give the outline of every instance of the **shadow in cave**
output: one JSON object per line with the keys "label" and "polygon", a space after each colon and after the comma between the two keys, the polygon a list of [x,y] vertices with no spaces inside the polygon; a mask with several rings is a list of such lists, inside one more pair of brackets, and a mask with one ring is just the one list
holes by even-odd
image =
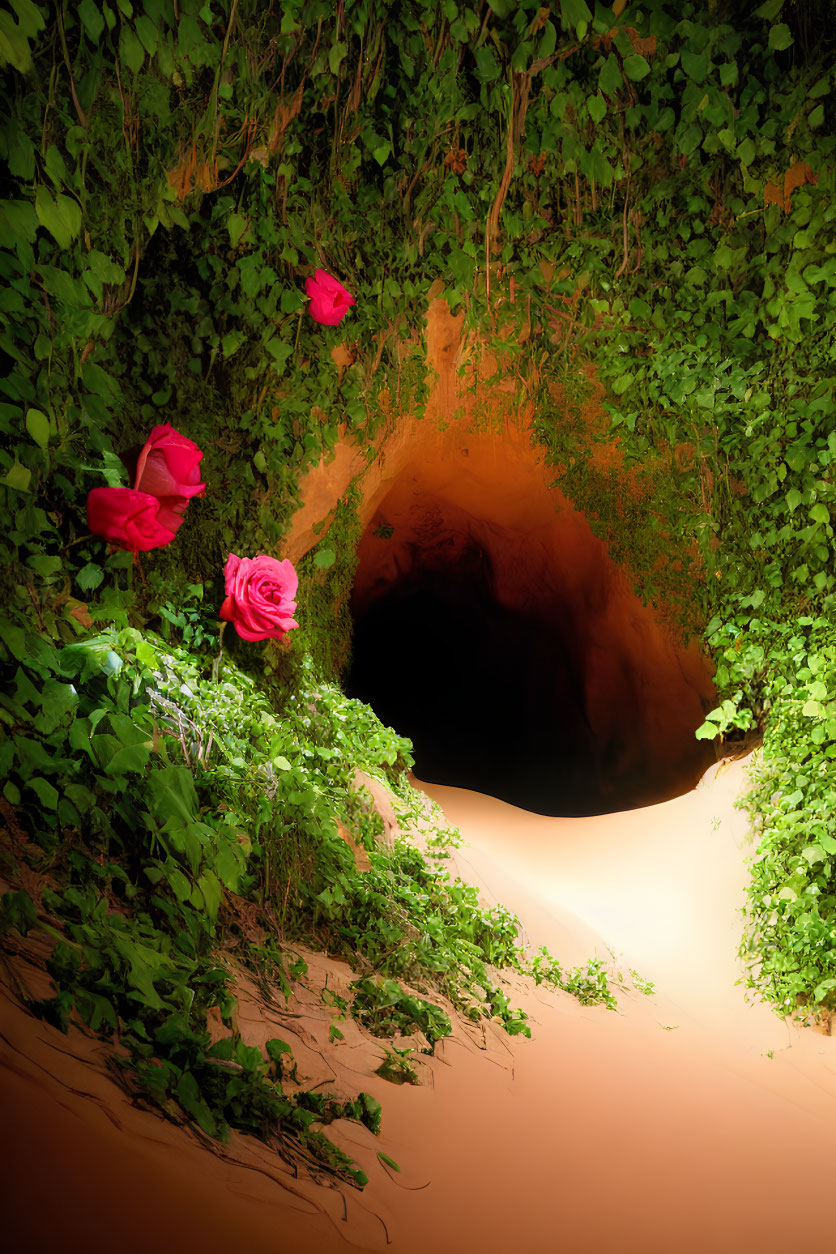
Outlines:
{"label": "shadow in cave", "polygon": [[356,607],[353,660],[346,691],[373,706],[380,719],[413,741],[417,776],[427,781],[478,790],[540,814],[572,816],[615,810],[637,804],[635,781],[622,779],[615,793],[601,773],[607,762],[593,736],[584,707],[583,669],[584,649],[571,607],[551,604],[549,619],[500,604],[495,595],[493,572],[489,554],[474,540],[442,556],[436,551],[393,580],[367,607]]}

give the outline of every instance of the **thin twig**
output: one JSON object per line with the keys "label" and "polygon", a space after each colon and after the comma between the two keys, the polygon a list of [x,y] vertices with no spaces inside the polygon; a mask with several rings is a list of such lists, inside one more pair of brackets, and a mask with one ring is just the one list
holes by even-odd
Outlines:
{"label": "thin twig", "polygon": [[60,6],[56,6],[59,33],[61,42],[64,59],[68,71],[73,102],[81,124],[85,131],[89,129],[88,121],[77,96],[67,45],[62,12]]}
{"label": "thin twig", "polygon": [[213,91],[215,114],[215,121],[213,131],[213,142],[210,166],[210,173],[214,175],[219,134],[218,99],[218,92],[224,65],[229,45],[232,28],[235,22],[238,0],[233,0],[222,49],[221,56],[216,73]]}

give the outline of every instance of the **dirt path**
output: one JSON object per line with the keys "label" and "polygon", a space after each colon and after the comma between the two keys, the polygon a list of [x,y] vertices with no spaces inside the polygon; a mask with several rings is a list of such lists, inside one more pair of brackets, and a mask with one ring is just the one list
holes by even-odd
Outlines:
{"label": "dirt path", "polygon": [[[335,1130],[371,1177],[366,1192],[347,1196],[299,1182],[296,1197],[279,1189],[268,1153],[235,1140],[236,1163],[219,1157],[175,1127],[131,1106],[103,1072],[100,1047],[32,1022],[9,1000],[3,1012],[6,1232],[15,1233],[14,1253],[88,1250],[96,1243],[129,1254],[153,1247],[197,1252],[386,1250],[399,1254],[501,1254],[510,1249],[532,1254],[786,1254],[829,1245],[836,1139],[836,1040],[790,1028],[765,1007],[745,1002],[736,959],[747,848],[745,817],[733,804],[744,783],[742,763],[709,773],[698,789],[670,803],[624,814],[572,820],[542,818],[462,790],[426,786],[467,840],[455,857],[458,872],[519,913],[532,946],[547,944],[566,966],[598,953],[656,983],[652,998],[627,987],[615,1013],[517,981],[516,996],[532,1017],[533,1040],[461,1025],[422,1068],[423,1087],[394,1087],[376,1077],[367,1044],[349,1037],[328,1059],[338,1084],[371,1091],[385,1106],[380,1139],[349,1123]],[[313,999],[294,1008],[296,1038],[312,1059],[327,1036],[328,1016]],[[242,1018],[248,1040],[276,1030],[262,1007],[250,1002]],[[380,1165],[380,1150],[402,1165],[398,1174]]]}

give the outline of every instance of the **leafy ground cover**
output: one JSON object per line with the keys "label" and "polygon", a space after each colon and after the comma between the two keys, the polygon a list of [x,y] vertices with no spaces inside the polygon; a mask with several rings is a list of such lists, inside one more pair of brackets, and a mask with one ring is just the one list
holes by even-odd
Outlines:
{"label": "leafy ground cover", "polygon": [[[222,1137],[230,1126],[273,1140],[292,1161],[305,1161],[362,1186],[363,1176],[327,1139],[321,1127],[336,1118],[355,1118],[376,1132],[381,1108],[367,1093],[348,1098],[281,1087],[287,1044],[274,1038],[263,1052],[246,1044],[237,1032],[232,961],[243,962],[263,984],[289,995],[306,965],[294,957],[293,942],[306,942],[346,958],[359,973],[343,1008],[378,1037],[390,1038],[386,1057],[403,1060],[396,1071],[408,1075],[411,1048],[429,1051],[452,1027],[438,996],[472,1020],[497,1017],[510,1033],[530,1031],[503,991],[501,967],[523,968],[517,922],[504,908],[484,909],[474,888],[450,877],[401,836],[392,848],[378,845],[383,826],[368,791],[354,782],[357,768],[387,779],[408,795],[409,743],[382,726],[369,709],[317,678],[309,658],[291,684],[268,692],[231,660],[215,653],[217,635],[200,654],[136,628],[111,629],[60,647],[8,619],[2,632],[5,667],[15,678],[0,703],[5,726],[3,876],[13,885],[0,899],[0,929],[25,935],[33,928],[52,939],[47,965],[56,992],[30,1008],[65,1031],[72,1017],[118,1040],[133,1086],[166,1111],[174,1102],[209,1135]],[[214,1009],[230,1033],[212,1043],[207,1020]],[[422,1044],[399,1050],[395,1038],[417,1034]],[[253,918],[265,939],[252,940]]]}

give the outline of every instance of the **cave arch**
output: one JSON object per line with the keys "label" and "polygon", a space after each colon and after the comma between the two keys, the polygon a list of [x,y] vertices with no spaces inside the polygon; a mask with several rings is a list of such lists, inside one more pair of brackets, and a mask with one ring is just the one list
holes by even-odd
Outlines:
{"label": "cave arch", "polygon": [[564,816],[612,811],[666,799],[689,789],[713,759],[712,749],[693,735],[713,701],[709,665],[694,642],[686,648],[638,598],[584,518],[548,480],[547,472],[523,431],[477,432],[453,427],[417,438],[365,504],[365,525],[351,600],[355,645],[346,690],[372,705],[382,719],[413,740],[418,778],[479,790],[540,813]]}

